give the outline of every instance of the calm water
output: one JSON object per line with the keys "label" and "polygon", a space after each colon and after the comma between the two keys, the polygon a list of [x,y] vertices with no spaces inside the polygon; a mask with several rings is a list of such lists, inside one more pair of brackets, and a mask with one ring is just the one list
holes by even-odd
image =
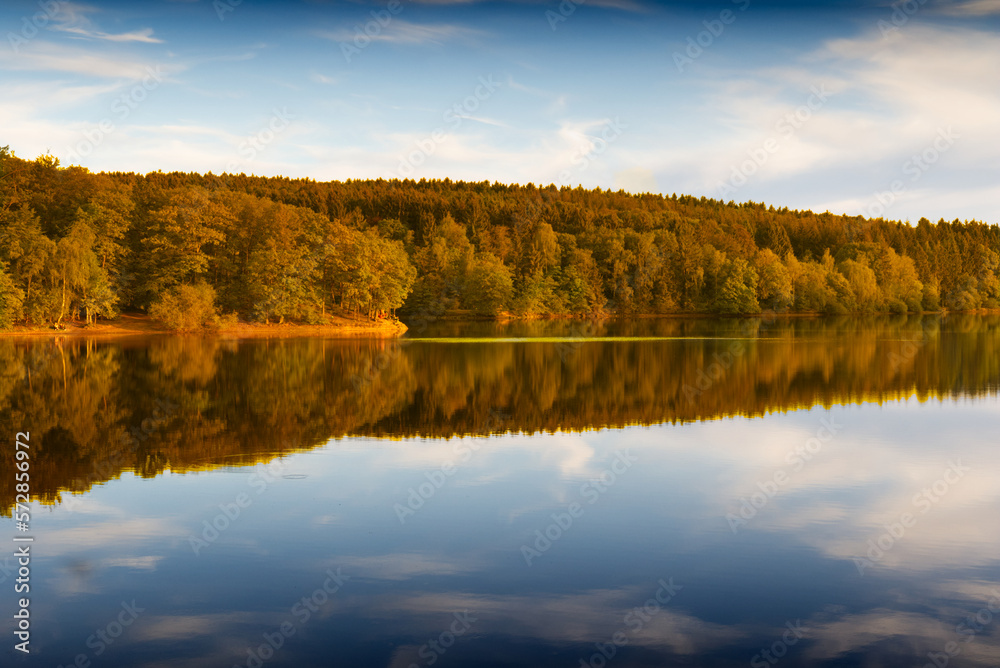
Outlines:
{"label": "calm water", "polygon": [[183,337],[109,341],[0,341],[0,421],[4,436],[2,536],[14,546],[12,442],[17,431],[31,432],[31,656],[13,650],[15,563],[8,548],[1,553],[3,665],[50,666],[585,666],[1000,666],[1000,453],[997,449],[1000,378],[1000,318],[955,316],[862,320],[644,320],[620,323],[441,324],[413,327],[408,341],[326,340],[228,341]]}

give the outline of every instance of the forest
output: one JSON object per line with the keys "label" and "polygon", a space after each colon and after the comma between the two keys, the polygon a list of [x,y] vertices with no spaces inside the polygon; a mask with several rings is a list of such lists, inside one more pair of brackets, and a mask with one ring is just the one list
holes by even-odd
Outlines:
{"label": "forest", "polygon": [[88,324],[126,312],[144,312],[176,329],[209,327],[237,321],[322,324],[330,314],[509,317],[708,313],[713,314],[927,312],[1000,308],[1000,227],[977,221],[900,222],[674,195],[633,194],[597,189],[434,180],[318,182],[310,179],[186,173],[94,173],[77,166],[64,167],[50,154],[26,161],[0,146],[0,329],[18,324],[60,327],[69,320]]}

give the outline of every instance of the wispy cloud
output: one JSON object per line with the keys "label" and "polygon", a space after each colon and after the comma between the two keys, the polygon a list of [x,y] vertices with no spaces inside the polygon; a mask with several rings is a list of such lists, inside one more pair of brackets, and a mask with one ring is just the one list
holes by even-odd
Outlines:
{"label": "wispy cloud", "polygon": [[149,28],[126,33],[112,34],[99,31],[90,30],[77,26],[73,27],[60,28],[65,32],[87,38],[103,40],[113,42],[132,42],[155,43],[163,43],[163,40],[152,37],[153,30]]}
{"label": "wispy cloud", "polygon": [[150,27],[123,33],[109,33],[96,29],[92,22],[87,15],[100,11],[95,8],[70,2],[55,3],[58,8],[54,13],[52,29],[57,31],[64,32],[79,38],[100,40],[119,43],[130,42],[153,43],[163,43],[163,40],[153,37],[153,31]]}
{"label": "wispy cloud", "polygon": [[968,0],[963,2],[943,4],[938,7],[938,11],[948,15],[957,16],[967,16],[978,17],[996,14],[1000,14],[1000,0]]}
{"label": "wispy cloud", "polygon": [[322,84],[327,85],[332,85],[337,83],[337,79],[327,76],[317,72],[312,72],[309,77],[311,81]]}
{"label": "wispy cloud", "polygon": [[[454,24],[418,24],[395,18],[381,33],[370,37],[371,40],[410,45],[422,45],[429,44],[440,45],[458,39],[467,39],[480,38],[486,34],[482,31]],[[355,38],[355,34],[347,29],[336,31],[320,31],[316,33],[321,37],[339,42],[350,42]]]}
{"label": "wispy cloud", "polygon": [[0,50],[0,70],[15,71],[42,71],[69,73],[81,75],[88,77],[140,80],[150,75],[150,70],[177,71],[179,66],[172,63],[169,68],[142,61],[125,58],[120,53],[105,55],[80,48],[35,40],[21,48],[18,54],[5,50]]}

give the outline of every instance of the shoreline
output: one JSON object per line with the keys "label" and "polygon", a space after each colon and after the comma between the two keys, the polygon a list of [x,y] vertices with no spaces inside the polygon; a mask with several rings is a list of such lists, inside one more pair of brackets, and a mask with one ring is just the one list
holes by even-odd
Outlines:
{"label": "shoreline", "polygon": [[840,314],[827,313],[819,311],[786,311],[782,312],[768,311],[749,313],[724,314],[707,312],[653,313],[636,313],[620,314],[607,312],[586,314],[535,314],[521,316],[506,314],[494,317],[484,316],[471,316],[458,313],[446,313],[435,319],[450,322],[493,322],[504,323],[529,322],[543,320],[569,320],[668,319],[686,320],[695,319],[764,319],[785,318],[792,319],[815,318],[861,318],[877,316],[916,316],[962,314],[984,315],[1000,314],[1000,309],[981,308],[968,310],[957,310],[941,309],[934,311],[909,311],[905,313],[895,313],[887,311],[852,312]]}
{"label": "shoreline", "polygon": [[[402,320],[375,322],[370,320],[333,316],[335,322],[319,325],[239,322],[234,326],[222,328],[206,328],[199,330],[172,330],[145,314],[122,314],[116,319],[89,326],[78,323],[68,323],[66,329],[32,328],[17,326],[10,330],[0,330],[0,338],[35,338],[56,337],[79,338],[115,338],[178,335],[213,337],[227,339],[281,338],[325,336],[331,338],[399,338],[409,330]],[[986,315],[1000,314],[1000,310],[983,308],[963,311],[946,310],[914,312],[903,314],[881,312],[834,315],[817,312],[798,312],[743,314],[682,313],[668,314],[549,314],[545,315],[485,317],[462,314],[447,314],[439,316],[438,320],[450,322],[493,322],[503,324],[547,320],[551,321],[562,320],[675,319],[679,320],[776,318],[789,319],[856,318],[878,316],[918,316],[960,314]]]}
{"label": "shoreline", "polygon": [[322,336],[346,338],[366,337],[389,338],[399,337],[407,331],[406,325],[399,321],[374,322],[369,320],[334,316],[335,321],[328,324],[316,325],[286,323],[282,324],[270,324],[239,322],[235,326],[215,329],[207,328],[192,331],[172,330],[147,315],[133,314],[122,314],[116,319],[89,326],[78,323],[66,323],[66,329],[36,328],[17,326],[10,330],[0,331],[0,338],[37,338],[56,337],[79,338],[112,338],[181,335],[211,337],[229,339],[311,337]]}

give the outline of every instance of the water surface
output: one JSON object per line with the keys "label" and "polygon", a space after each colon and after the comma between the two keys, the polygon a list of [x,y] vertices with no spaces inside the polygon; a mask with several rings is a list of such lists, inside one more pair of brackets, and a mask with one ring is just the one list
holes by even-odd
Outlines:
{"label": "water surface", "polygon": [[[1000,666],[1000,560],[997,419],[1000,414],[1000,320],[989,315],[856,320],[643,320],[610,322],[413,324],[405,341],[297,339],[237,341],[182,336],[108,341],[0,340],[0,418],[8,451],[15,432],[31,430],[33,454],[32,656],[11,651],[13,602],[4,604],[5,665],[69,666],[80,656],[97,666],[707,666],[921,666],[933,660],[955,666]],[[5,533],[12,537],[13,474],[8,466],[0,477]],[[13,588],[13,560],[0,561],[0,586]]]}

